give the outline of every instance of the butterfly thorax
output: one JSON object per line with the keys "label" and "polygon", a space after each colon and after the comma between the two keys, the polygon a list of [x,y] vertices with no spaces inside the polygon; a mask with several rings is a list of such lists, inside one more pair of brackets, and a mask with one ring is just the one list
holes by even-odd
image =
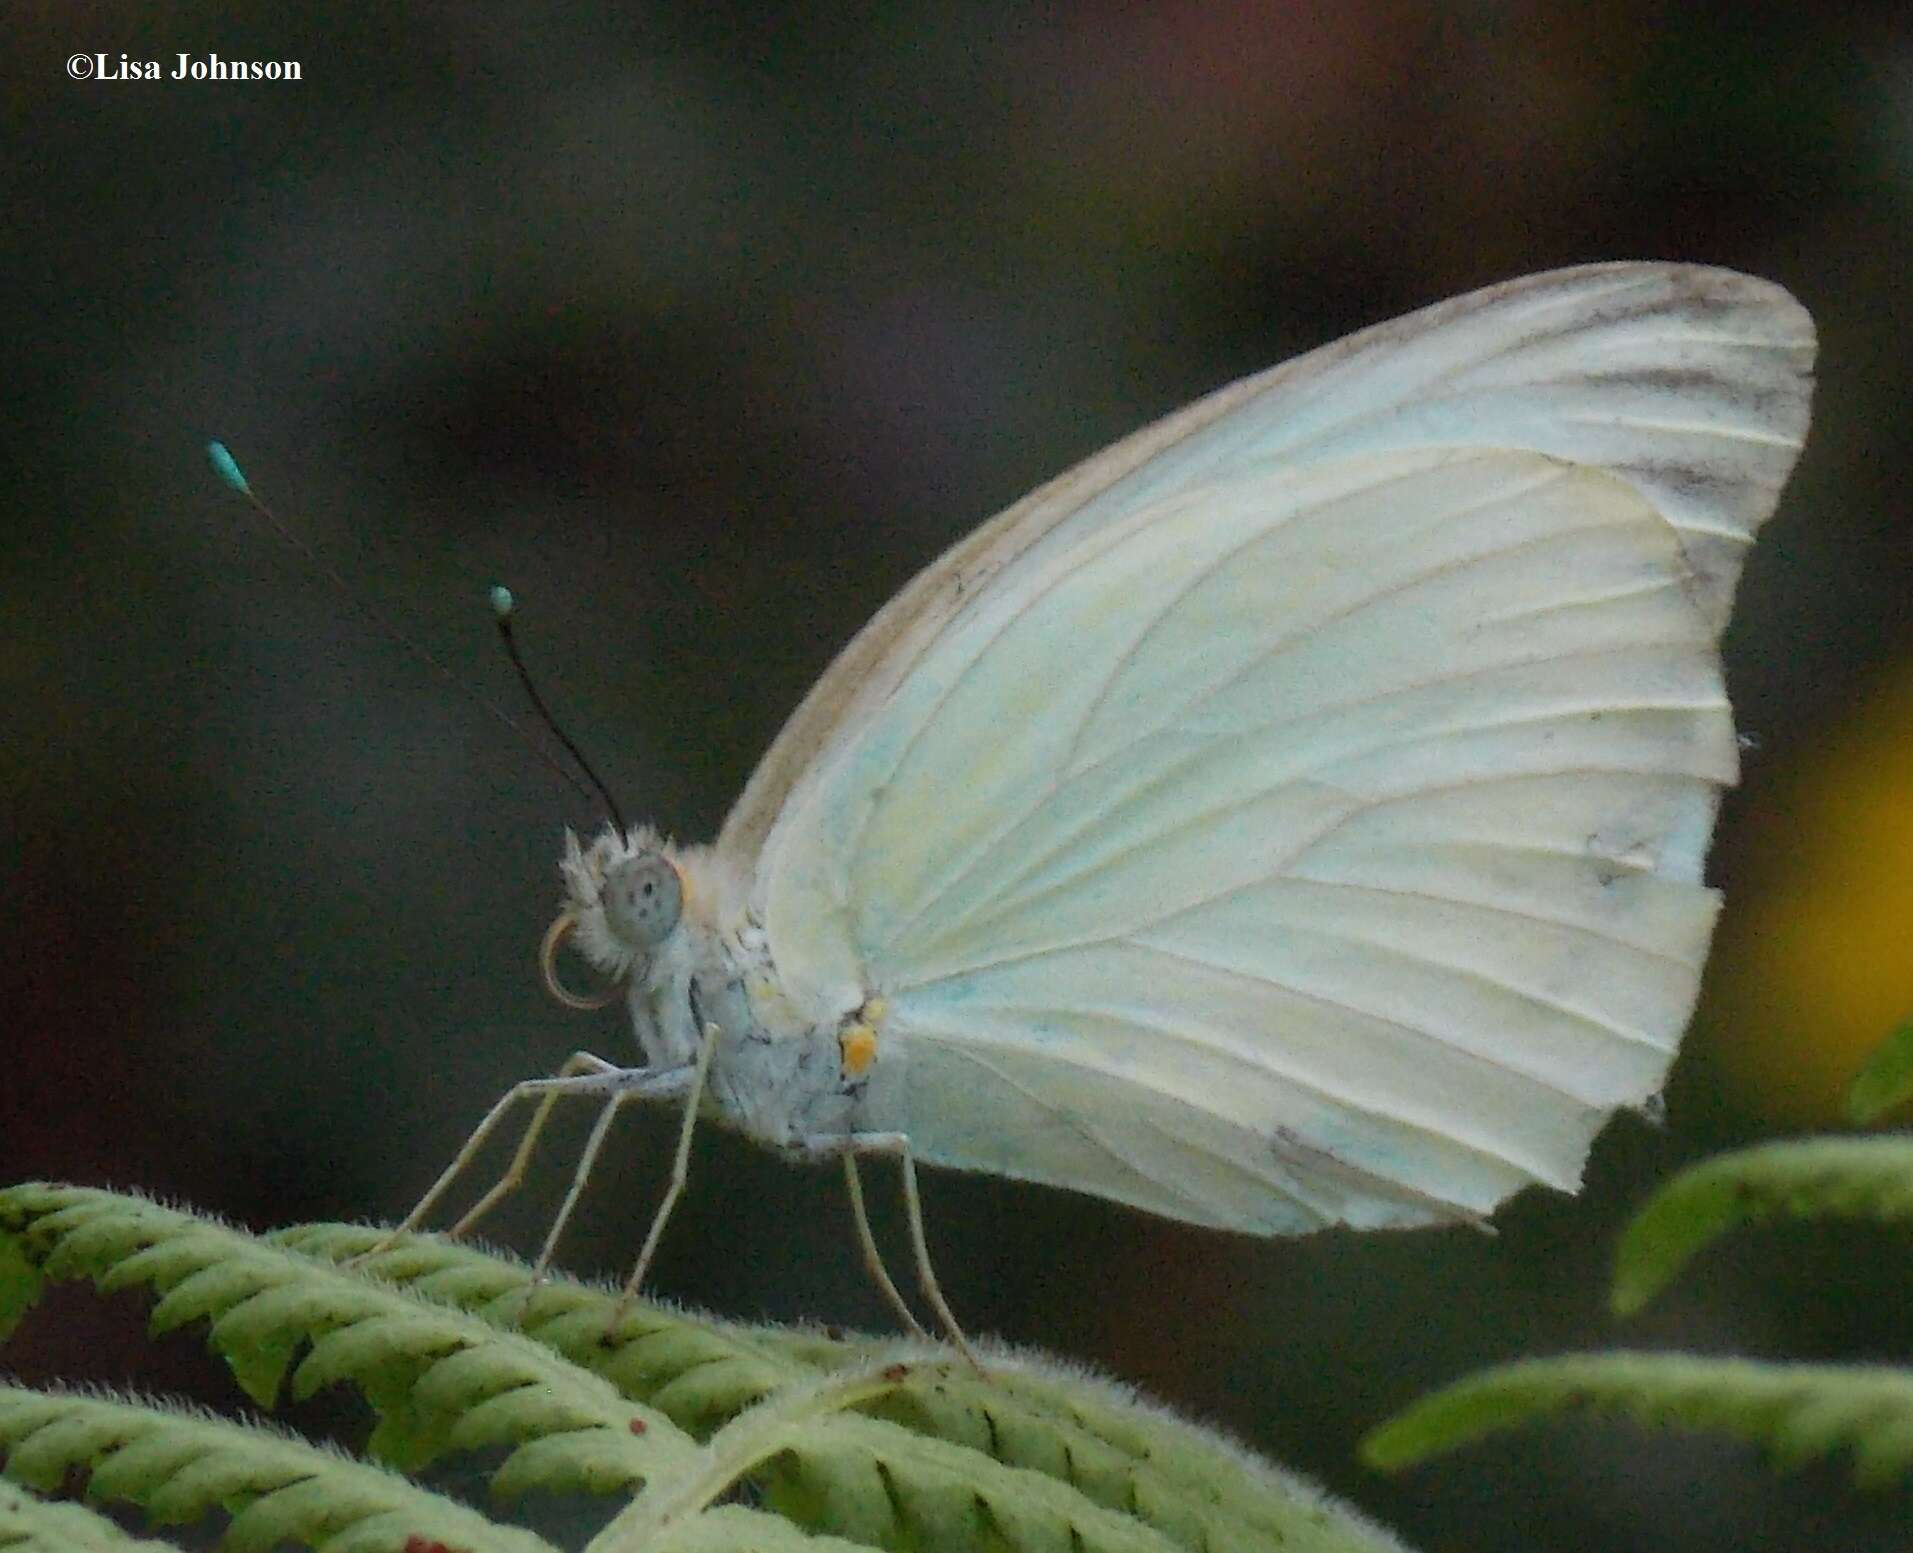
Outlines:
{"label": "butterfly thorax", "polygon": [[707,1103],[715,1118],[770,1146],[813,1153],[819,1141],[860,1131],[867,1083],[876,1071],[881,1004],[874,1000],[844,1018],[813,1016],[786,993],[767,935],[747,907],[747,891],[709,848],[676,846],[647,830],[621,835],[608,828],[584,848],[569,836],[563,864],[569,941],[598,971],[623,983],[634,1033],[649,1068],[673,1068],[696,1062],[708,1027],[718,1030],[706,1083]]}

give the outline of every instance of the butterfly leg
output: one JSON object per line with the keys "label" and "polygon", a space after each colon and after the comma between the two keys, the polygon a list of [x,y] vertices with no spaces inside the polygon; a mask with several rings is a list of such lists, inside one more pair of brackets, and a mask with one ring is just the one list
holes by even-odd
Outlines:
{"label": "butterfly leg", "polygon": [[623,1106],[634,1100],[667,1099],[688,1088],[693,1096],[693,1106],[703,1078],[702,1064],[695,1071],[689,1068],[613,1070],[604,1089],[608,1096],[592,1129],[573,1174],[572,1181],[533,1266],[530,1289],[534,1289],[545,1280],[554,1251],[592,1173],[613,1121]]}
{"label": "butterfly leg", "polygon": [[867,1272],[912,1335],[927,1339],[929,1335],[900,1294],[883,1261],[868,1219],[855,1152],[844,1151],[842,1160],[855,1229]]}
{"label": "butterfly leg", "polygon": [[[614,1329],[640,1288],[662,1237],[663,1232],[687,1180],[690,1149],[708,1070],[720,1039],[719,1026],[707,1022],[698,1056],[686,1086],[686,1102],[678,1141],[666,1190],[648,1230],[636,1263],[611,1317],[610,1327]],[[582,1188],[581,1178],[574,1186],[574,1192]]]}
{"label": "butterfly leg", "polygon": [[[568,1091],[554,1088],[544,1092],[530,1124],[504,1174],[457,1220],[448,1233],[450,1238],[458,1239],[469,1233],[497,1204],[522,1184],[538,1141],[557,1102]],[[568,1078],[580,1073],[601,1074],[619,1071],[614,1065],[585,1052],[575,1053],[559,1071],[559,1078]],[[453,1166],[433,1189],[434,1194],[442,1190],[460,1166],[456,1160]],[[463,1161],[482,1137],[476,1136],[461,1155]],[[487,1128],[493,1119],[489,1116],[480,1128]],[[515,1092],[506,1097],[507,1104],[514,1098]]]}
{"label": "butterfly leg", "polygon": [[399,1224],[374,1245],[351,1260],[356,1263],[390,1248],[400,1236],[416,1230],[490,1137],[498,1125],[520,1101],[542,1095],[538,1110],[506,1173],[450,1230],[450,1238],[459,1238],[521,1182],[538,1137],[556,1101],[565,1094],[591,1089],[576,1082],[580,1076],[595,1078],[622,1070],[589,1052],[575,1052],[551,1078],[523,1081],[506,1092],[490,1109],[440,1176]]}
{"label": "butterfly leg", "polygon": [[[888,1154],[899,1159],[903,1178],[909,1231],[920,1288],[948,1339],[975,1368],[983,1368],[957,1321],[941,1289],[930,1258],[915,1170],[914,1155],[907,1133],[872,1133],[808,1140],[803,1146],[806,1152],[817,1154]],[[874,1256],[874,1242],[870,1242],[867,1219],[863,1221],[859,1235],[867,1241],[867,1260]],[[879,1280],[880,1288],[889,1285],[889,1293],[899,1307],[903,1303],[886,1275]],[[914,1319],[909,1325],[921,1331]],[[847,1180],[854,1180],[854,1174],[847,1173]]]}

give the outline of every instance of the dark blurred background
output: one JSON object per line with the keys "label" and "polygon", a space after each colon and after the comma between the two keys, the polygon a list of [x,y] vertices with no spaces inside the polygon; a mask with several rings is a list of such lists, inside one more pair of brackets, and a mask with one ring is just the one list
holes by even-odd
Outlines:
{"label": "dark blurred background", "polygon": [[[509,581],[549,694],[631,806],[686,838],[708,838],[785,714],[839,646],[919,565],[1034,482],[1197,393],[1362,325],[1482,283],[1585,259],[1656,256],[1731,264],[1786,283],[1820,320],[1816,423],[1798,475],[1752,561],[1728,642],[1730,681],[1752,748],[1712,863],[1730,904],[1663,1130],[1623,1117],[1596,1147],[1584,1195],[1519,1199],[1492,1239],[1461,1231],[1264,1243],[1166,1225],[1087,1199],[940,1173],[925,1188],[945,1284],[972,1327],[1101,1365],[1317,1477],[1426,1549],[1900,1547],[1907,1497],[1863,1498],[1832,1468],[1777,1482],[1745,1450],[1581,1422],[1528,1431],[1390,1481],[1358,1466],[1360,1432],[1425,1388],[1511,1355],[1622,1343],[1809,1358],[1906,1358],[1913,1283],[1904,1235],[1776,1227],[1708,1256],[1643,1318],[1618,1325],[1603,1305],[1615,1230],[1672,1167],[1725,1144],[1837,1123],[1838,1090],[1865,1049],[1913,1007],[1913,425],[1907,256],[1913,233],[1913,15],[1902,5],[1216,3],[920,6],[344,4],[301,22],[268,5],[12,3],[4,21],[4,447],[11,513],[0,533],[6,934],[0,1174],[141,1187],[255,1224],[402,1214],[499,1091],[583,1046],[624,1054],[619,1018],[565,1015],[537,987],[533,951],[555,903],[559,829],[595,818],[484,714],[380,636],[210,478],[201,445],[215,434],[349,580],[482,696],[518,706],[484,603],[485,584]],[[852,1251],[835,1173],[805,1173],[707,1130],[654,1287],[729,1316],[885,1325]],[[189,1340],[143,1357],[140,1303],[69,1296],[34,1320],[5,1356],[15,1370],[231,1395]],[[624,1126],[560,1260],[579,1274],[622,1274],[662,1185],[671,1119]],[[71,80],[66,56],[294,60],[299,84]],[[579,1118],[496,1235],[529,1251],[560,1193]]]}

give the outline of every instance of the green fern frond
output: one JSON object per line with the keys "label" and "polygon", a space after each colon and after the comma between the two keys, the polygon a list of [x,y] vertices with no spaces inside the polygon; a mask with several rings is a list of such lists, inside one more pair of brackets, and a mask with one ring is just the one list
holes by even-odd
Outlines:
{"label": "green fern frond", "polygon": [[[488,1319],[510,1323],[522,1313],[524,1331],[706,1438],[766,1398],[816,1384],[820,1376],[908,1359],[903,1378],[857,1406],[860,1410],[981,1453],[995,1463],[1052,1477],[1099,1506],[1136,1518],[1189,1550],[1227,1547],[1242,1529],[1301,1548],[1373,1547],[1381,1534],[1364,1525],[1350,1540],[1348,1514],[1301,1479],[1282,1474],[1181,1421],[1139,1405],[1119,1388],[1055,1367],[1002,1355],[981,1378],[940,1349],[830,1340],[817,1335],[693,1320],[658,1305],[635,1301],[612,1328],[617,1295],[554,1278],[527,1300],[528,1268],[467,1247],[430,1240],[407,1240],[364,1261],[366,1271]],[[280,1231],[275,1242],[333,1262],[359,1256],[384,1237],[379,1230],[319,1224]],[[815,1529],[841,1532],[870,1518],[839,1500],[797,1494],[791,1506],[816,1505]],[[857,1471],[878,1472],[881,1458],[871,1453]]]}
{"label": "green fern frond", "polygon": [[1310,1485],[1209,1434],[1195,1435],[1184,1422],[1138,1401],[1129,1390],[1095,1376],[1051,1364],[1022,1364],[1005,1359],[980,1386],[963,1368],[946,1375],[927,1368],[914,1371],[894,1389],[863,1410],[920,1432],[968,1446],[1005,1465],[1050,1475],[1105,1508],[1136,1516],[1188,1549],[1221,1548],[1245,1530],[1268,1544],[1303,1547],[1346,1512],[1327,1508]]}
{"label": "green fern frond", "polygon": [[173,1553],[165,1545],[132,1536],[101,1515],[81,1505],[46,1501],[0,1480],[0,1553]]}
{"label": "green fern frond", "polygon": [[235,1424],[152,1403],[97,1396],[0,1387],[0,1444],[9,1477],[45,1492],[55,1491],[73,1472],[86,1474],[89,1497],[133,1503],[159,1524],[186,1524],[223,1511],[232,1517],[222,1545],[230,1553],[265,1553],[287,1542],[325,1553],[403,1553],[408,1544],[437,1542],[476,1553],[554,1553],[549,1543],[527,1531],[495,1524],[475,1511],[412,1484],[393,1473],[263,1427]]}
{"label": "green fern frond", "polygon": [[884,1547],[919,1547],[927,1537],[970,1526],[1008,1549],[1078,1548],[1097,1553],[1173,1553],[1174,1544],[1136,1518],[1108,1513],[1045,1475],[1003,1466],[966,1448],[845,1409],[890,1390],[910,1372],[903,1360],[847,1372],[788,1392],[740,1415],[710,1439],[705,1470],[682,1481],[674,1492],[647,1493],[613,1521],[596,1545],[606,1549],[647,1548],[677,1523],[705,1512],[738,1480],[755,1481],[770,1506],[802,1526],[826,1529],[862,1543]]}
{"label": "green fern frond", "polygon": [[227,1359],[244,1389],[261,1406],[271,1407],[288,1381],[298,1399],[335,1384],[355,1384],[380,1417],[367,1448],[378,1458],[414,1470],[450,1451],[514,1445],[492,1480],[496,1491],[609,1492],[683,1465],[697,1447],[661,1413],[621,1396],[607,1381],[576,1369],[534,1340],[365,1277],[324,1265],[236,1230],[139,1198],[83,1189],[34,1186],[0,1191],[0,1221],[48,1279],[90,1276],[109,1290],[148,1285],[163,1293],[151,1319],[157,1333],[208,1319],[208,1345]]}
{"label": "green fern frond", "polygon": [[[832,1418],[829,1428],[761,1427],[747,1414],[726,1430],[739,1436],[713,1441],[750,1460],[770,1506],[803,1525],[827,1525],[860,1542],[886,1548],[920,1547],[928,1537],[967,1527],[976,1543],[1034,1553],[1172,1553],[1177,1544],[1141,1520],[1102,1508],[1045,1475],[1002,1466],[967,1449],[852,1413]],[[1217,1550],[1267,1546],[1244,1529]],[[633,1531],[645,1527],[642,1500],[631,1512]]]}
{"label": "green fern frond", "polygon": [[1778,1216],[1863,1218],[1887,1221],[1913,1219],[1913,1141],[1902,1137],[1832,1138],[1769,1143],[1708,1160],[1679,1174],[1651,1200],[1624,1232],[1619,1246],[1612,1302],[1617,1312],[1629,1315],[1644,1306],[1695,1253],[1732,1228]]}
{"label": "green fern frond", "polygon": [[[530,1269],[520,1262],[463,1244],[407,1237],[361,1262],[363,1272],[440,1304],[460,1309],[502,1330],[519,1331],[607,1379],[627,1396],[638,1398],[693,1434],[705,1435],[780,1388],[814,1378],[820,1367],[792,1354],[767,1333],[688,1315],[652,1301],[623,1302],[610,1292],[555,1277],[532,1290]],[[337,1264],[361,1256],[387,1238],[386,1230],[322,1223],[275,1232],[272,1242],[306,1256]]]}
{"label": "green fern frond", "polygon": [[1847,1102],[1849,1116],[1857,1123],[1868,1124],[1913,1099],[1913,1018],[1908,1018],[1873,1052],[1850,1085]]}
{"label": "green fern frond", "polygon": [[[1027,1355],[990,1351],[983,1375],[939,1345],[833,1341],[817,1333],[730,1326],[556,1279],[535,1289],[523,1264],[439,1241],[406,1239],[344,1268],[384,1239],[382,1230],[312,1225],[261,1240],[143,1199],[61,1186],[0,1190],[0,1300],[31,1301],[42,1278],[92,1277],[110,1289],[144,1284],[159,1291],[156,1327],[206,1320],[208,1341],[262,1401],[344,1382],[368,1396],[379,1418],[372,1442],[385,1458],[413,1466],[453,1450],[510,1445],[492,1486],[639,1493],[590,1544],[597,1553],[752,1553],[878,1546],[927,1553],[949,1550],[1233,1553],[1278,1545],[1303,1553],[1376,1553],[1399,1545],[1315,1490],[1112,1386]],[[488,1544],[420,1531],[458,1549]],[[153,1413],[170,1430],[179,1416]]]}
{"label": "green fern frond", "polygon": [[1887,1486],[1913,1468],[1913,1376],[1898,1370],[1756,1363],[1751,1361],[1626,1352],[1518,1362],[1484,1371],[1421,1399],[1367,1435],[1361,1451],[1371,1466],[1394,1469],[1536,1418],[1576,1409],[1629,1416],[1645,1424],[1719,1431],[1764,1447],[1779,1465],[1790,1466],[1851,1449],[1856,1481],[1867,1488]]}

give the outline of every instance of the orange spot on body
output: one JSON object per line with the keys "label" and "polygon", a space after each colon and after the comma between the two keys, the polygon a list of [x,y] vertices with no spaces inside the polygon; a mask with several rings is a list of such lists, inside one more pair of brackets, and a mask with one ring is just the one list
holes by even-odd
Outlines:
{"label": "orange spot on body", "polygon": [[852,1077],[861,1077],[869,1070],[876,1056],[877,1040],[875,1033],[868,1025],[858,1024],[845,1029],[840,1036],[840,1047],[844,1071]]}

